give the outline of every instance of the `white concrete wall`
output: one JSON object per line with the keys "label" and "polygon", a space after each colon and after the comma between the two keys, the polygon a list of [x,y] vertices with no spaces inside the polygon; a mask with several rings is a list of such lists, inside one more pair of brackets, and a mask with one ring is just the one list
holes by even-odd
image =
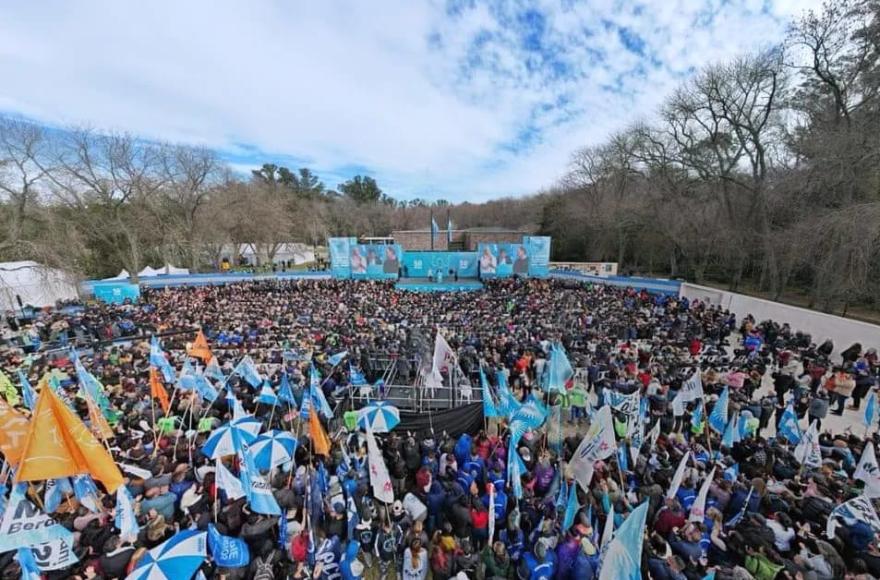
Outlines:
{"label": "white concrete wall", "polygon": [[780,323],[789,323],[793,330],[799,330],[810,334],[817,345],[827,338],[833,339],[836,354],[858,341],[864,349],[873,347],[880,348],[880,326],[753,297],[714,288],[687,283],[682,283],[680,291],[680,295],[690,300],[698,299],[718,305],[736,314],[738,321],[750,313],[757,322],[770,319]]}

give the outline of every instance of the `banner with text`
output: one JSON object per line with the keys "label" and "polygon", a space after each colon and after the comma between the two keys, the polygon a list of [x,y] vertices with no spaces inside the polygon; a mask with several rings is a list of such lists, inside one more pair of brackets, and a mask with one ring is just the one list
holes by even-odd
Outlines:
{"label": "banner with text", "polygon": [[439,271],[448,279],[450,270],[457,272],[460,278],[477,278],[477,252],[428,252],[420,251],[418,252],[405,252],[402,258],[404,277],[423,278],[431,276],[436,276]]}

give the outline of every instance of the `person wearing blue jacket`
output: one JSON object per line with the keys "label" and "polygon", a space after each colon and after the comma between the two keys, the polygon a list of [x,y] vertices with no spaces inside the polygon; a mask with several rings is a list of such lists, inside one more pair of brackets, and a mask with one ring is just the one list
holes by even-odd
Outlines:
{"label": "person wearing blue jacket", "polygon": [[585,537],[580,540],[580,548],[574,563],[570,577],[573,580],[591,580],[595,577],[598,566],[599,555],[598,551],[589,538]]}
{"label": "person wearing blue jacket", "polygon": [[535,545],[532,552],[528,552],[524,554],[522,563],[519,567],[519,576],[520,580],[551,580],[555,578],[557,566],[555,554],[552,550],[547,550],[545,542],[538,541]]}

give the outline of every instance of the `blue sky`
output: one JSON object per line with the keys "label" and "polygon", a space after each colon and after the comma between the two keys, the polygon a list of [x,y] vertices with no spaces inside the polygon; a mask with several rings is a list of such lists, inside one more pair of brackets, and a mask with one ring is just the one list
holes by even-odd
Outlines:
{"label": "blue sky", "polygon": [[73,124],[132,133],[147,138],[211,146],[241,172],[268,161],[292,167],[309,166],[331,187],[356,173],[372,175],[389,194],[402,199],[421,197],[477,201],[495,197],[531,193],[553,185],[565,172],[572,152],[634,122],[649,119],[665,96],[698,67],[782,40],[789,20],[818,5],[818,0],[705,0],[496,2],[391,0],[296,2],[169,1],[125,2],[57,0],[44,2],[5,2],[0,10],[0,111],[22,115],[49,125]]}

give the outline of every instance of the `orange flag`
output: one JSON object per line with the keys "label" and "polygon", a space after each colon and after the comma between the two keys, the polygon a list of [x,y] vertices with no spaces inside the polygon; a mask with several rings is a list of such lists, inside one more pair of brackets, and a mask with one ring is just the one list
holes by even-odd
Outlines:
{"label": "orange flag", "polygon": [[170,406],[170,403],[166,389],[160,381],[157,369],[151,366],[150,371],[150,383],[151,397],[158,400],[163,411],[163,412],[167,414]]}
{"label": "orange flag", "polygon": [[24,446],[28,430],[29,422],[25,416],[8,405],[6,401],[0,398],[0,450],[11,465],[17,465]]}
{"label": "orange flag", "polygon": [[88,412],[91,431],[95,436],[105,440],[113,438],[115,434],[96,404],[92,401],[90,397],[87,397]]}
{"label": "orange flag", "polygon": [[213,356],[205,336],[200,329],[195,340],[188,350],[189,357],[190,356],[201,359],[206,364],[210,361]]}
{"label": "orange flag", "polygon": [[331,444],[328,436],[325,432],[315,411],[315,406],[311,404],[309,416],[309,433],[313,446],[313,450],[316,455],[323,455],[329,457],[330,453]]}
{"label": "orange flag", "polygon": [[85,425],[57,396],[47,385],[43,385],[27,434],[16,475],[16,482],[52,479],[80,474],[90,474],[93,478],[102,482],[111,494],[123,483],[123,477],[112,457]]}

